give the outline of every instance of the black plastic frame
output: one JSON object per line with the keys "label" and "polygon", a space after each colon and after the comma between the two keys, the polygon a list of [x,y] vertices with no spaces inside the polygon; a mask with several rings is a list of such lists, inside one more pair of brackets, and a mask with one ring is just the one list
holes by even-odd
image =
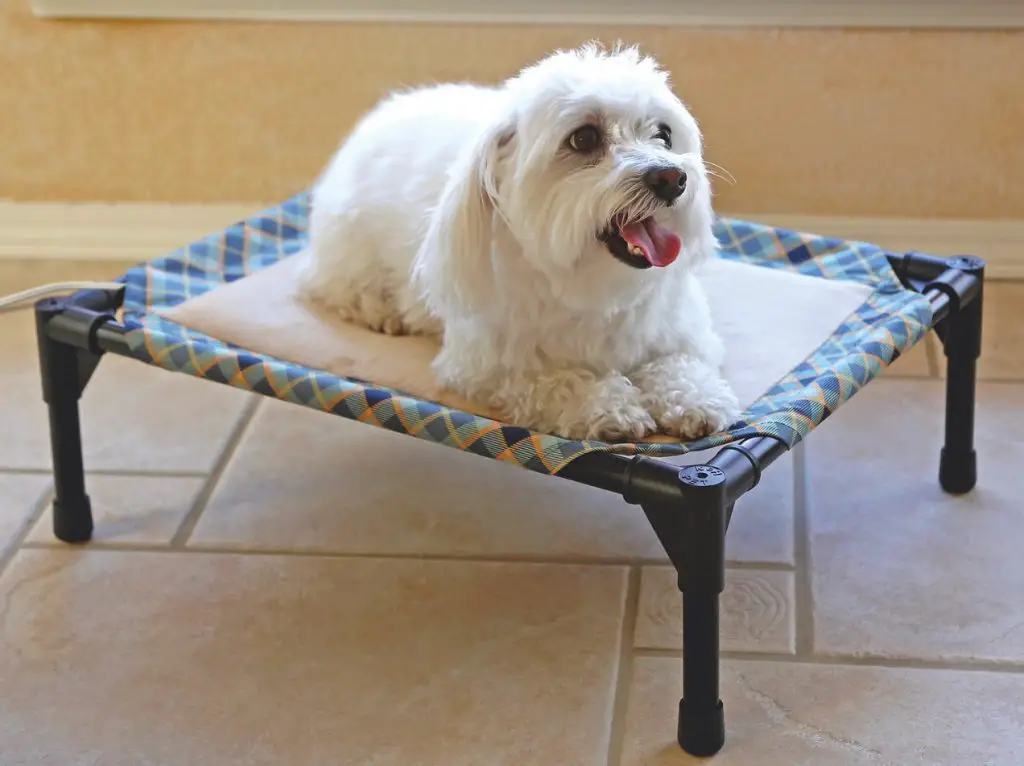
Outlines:
{"label": "black plastic frame", "polygon": [[[685,751],[698,757],[718,753],[725,741],[724,709],[719,694],[719,599],[725,584],[725,537],[736,501],[757,486],[763,471],[789,449],[784,442],[770,437],[755,437],[722,446],[706,464],[683,467],[655,457],[592,453],[577,458],[558,475],[621,495],[626,502],[641,506],[678,574],[678,584],[683,597],[683,696],[679,705],[678,742]],[[104,352],[130,356],[123,326],[114,317],[124,291],[86,290],[61,299],[44,299],[35,304],[43,398],[48,405],[54,477],[53,528],[56,537],[69,544],[90,540],[94,521],[85,484],[78,402]],[[933,326],[942,342],[947,360],[945,434],[939,462],[939,481],[945,492],[970,492],[977,480],[974,428],[976,361],[980,357],[985,262],[971,255],[945,259],[913,252],[888,258],[903,285],[928,297],[933,310]]]}

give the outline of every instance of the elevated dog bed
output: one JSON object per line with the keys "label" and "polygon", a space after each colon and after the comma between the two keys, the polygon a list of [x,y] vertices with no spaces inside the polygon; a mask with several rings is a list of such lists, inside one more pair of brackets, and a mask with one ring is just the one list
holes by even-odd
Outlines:
{"label": "elevated dog bed", "polygon": [[[742,221],[719,219],[716,224],[722,256],[708,264],[703,275],[717,326],[727,345],[725,372],[744,405],[743,416],[727,430],[686,444],[663,436],[631,444],[568,440],[503,422],[483,404],[454,396],[437,385],[429,365],[438,348],[425,338],[384,336],[345,324],[296,298],[296,274],[305,256],[308,197],[302,193],[279,206],[125,273],[120,290],[88,290],[36,303],[44,393],[50,412],[55,477],[54,526],[56,537],[72,543],[91,538],[91,511],[84,485],[77,401],[102,353],[112,352],[169,370],[241,388],[621,494],[626,501],[641,506],[678,571],[684,599],[684,697],[680,704],[679,741],[692,754],[714,754],[724,743],[724,717],[718,694],[718,598],[724,586],[724,539],[736,500],[756,485],[762,471],[806,436],[934,327],[944,342],[948,360],[947,431],[939,478],[946,491],[967,492],[975,483],[973,424],[975,364],[980,345],[983,262],[976,258],[943,259],[915,253],[895,256],[874,245],[798,233]],[[720,447],[706,465],[678,467],[666,457]]]}

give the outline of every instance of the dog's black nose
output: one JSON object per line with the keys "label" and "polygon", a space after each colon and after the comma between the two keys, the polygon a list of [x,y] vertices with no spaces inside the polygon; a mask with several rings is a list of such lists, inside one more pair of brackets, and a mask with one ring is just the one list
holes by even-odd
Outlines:
{"label": "dog's black nose", "polygon": [[687,178],[686,174],[676,167],[658,167],[645,172],[644,180],[649,189],[660,199],[667,203],[671,204],[682,194],[685,189]]}

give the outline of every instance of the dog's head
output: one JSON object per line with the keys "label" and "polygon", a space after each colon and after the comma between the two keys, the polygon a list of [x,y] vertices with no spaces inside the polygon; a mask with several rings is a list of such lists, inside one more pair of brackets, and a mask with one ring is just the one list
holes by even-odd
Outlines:
{"label": "dog's head", "polygon": [[525,69],[502,86],[502,110],[455,167],[427,240],[447,256],[463,281],[494,267],[521,270],[516,264],[492,264],[489,254],[515,251],[557,296],[577,307],[592,305],[594,301],[629,301],[641,296],[643,286],[657,279],[660,269],[684,267],[707,246],[711,223],[710,187],[702,156],[701,134],[694,118],[672,91],[667,74],[633,47],[608,52],[589,44],[577,50],[558,52]]}

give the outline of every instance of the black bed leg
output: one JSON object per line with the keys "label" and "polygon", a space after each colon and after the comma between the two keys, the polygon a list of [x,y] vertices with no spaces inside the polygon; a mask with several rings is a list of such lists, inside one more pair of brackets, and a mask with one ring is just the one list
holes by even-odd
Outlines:
{"label": "black bed leg", "polygon": [[725,540],[727,521],[724,471],[712,466],[701,465],[684,468],[679,474],[684,493],[683,515],[685,519],[682,544],[684,549],[678,572],[678,581],[683,600],[683,696],[679,703],[678,742],[687,753],[696,756],[712,756],[722,748],[725,738],[724,709],[719,690],[719,599],[725,585]]}
{"label": "black bed leg", "polygon": [[953,267],[977,279],[977,291],[973,298],[960,307],[946,319],[941,335],[947,361],[945,435],[940,457],[939,480],[943,490],[952,494],[963,494],[973,489],[977,480],[976,452],[974,446],[974,431],[976,372],[976,364],[981,352],[983,308],[984,263],[979,259],[965,257],[950,260]]}
{"label": "black bed leg", "polygon": [[680,700],[677,737],[680,745],[687,753],[697,756],[711,756],[723,747],[725,736],[724,708],[719,695],[719,594],[696,591],[683,594],[683,696]]}
{"label": "black bed leg", "polygon": [[53,338],[49,323],[65,309],[58,300],[45,300],[36,305],[36,323],[43,397],[48,408],[54,483],[54,497],[52,511],[54,535],[62,541],[69,543],[87,542],[92,536],[93,522],[90,499],[86,493],[78,402],[87,381],[100,357]]}
{"label": "black bed leg", "polygon": [[624,497],[630,502],[639,502],[676,570],[683,601],[683,696],[679,704],[677,740],[684,751],[698,757],[714,755],[723,747],[725,739],[724,709],[719,693],[719,599],[725,584],[725,537],[728,515],[725,472],[716,466],[702,465],[673,469],[662,466],[657,471],[641,458],[633,467],[631,484],[647,496],[633,498],[632,491]]}

